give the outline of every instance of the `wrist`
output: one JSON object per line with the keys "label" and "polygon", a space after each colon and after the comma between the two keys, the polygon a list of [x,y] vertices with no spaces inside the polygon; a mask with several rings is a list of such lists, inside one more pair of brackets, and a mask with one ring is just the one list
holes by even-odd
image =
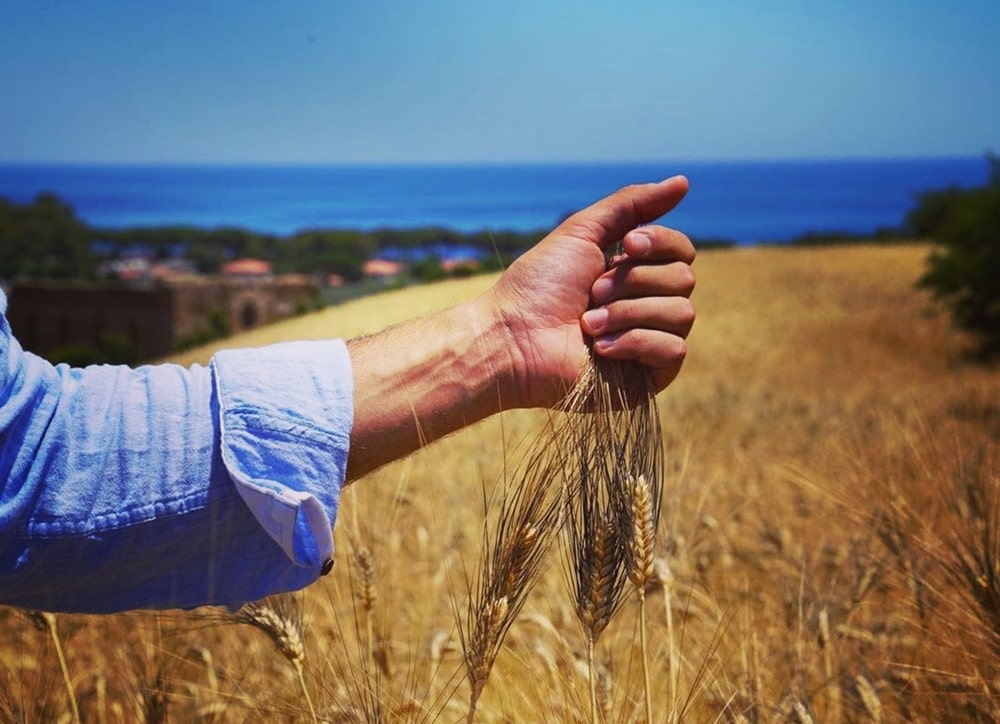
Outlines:
{"label": "wrist", "polygon": [[586,345],[579,324],[531,311],[538,303],[538,299],[530,299],[518,289],[498,285],[485,292],[477,302],[484,309],[483,316],[490,319],[491,337],[497,341],[496,359],[503,361],[504,396],[502,409],[525,408],[551,408],[559,404],[572,386],[585,360],[579,353]]}
{"label": "wrist", "polygon": [[525,386],[525,367],[521,351],[516,342],[515,326],[503,311],[492,289],[452,309],[460,318],[459,322],[472,336],[466,343],[469,353],[465,372],[469,383],[468,393],[471,399],[485,395],[489,398],[481,409],[485,410],[483,417],[508,409],[526,407]]}

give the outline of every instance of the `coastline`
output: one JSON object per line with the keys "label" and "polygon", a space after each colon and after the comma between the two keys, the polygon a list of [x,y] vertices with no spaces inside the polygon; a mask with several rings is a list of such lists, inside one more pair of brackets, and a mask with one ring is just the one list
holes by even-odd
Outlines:
{"label": "coastline", "polygon": [[665,222],[696,238],[728,240],[740,244],[787,241],[811,232],[826,233],[834,229],[856,236],[873,235],[880,227],[898,226],[919,191],[953,184],[974,185],[986,180],[987,166],[980,157],[937,158],[734,161],[684,161],[558,164],[229,166],[224,165],[0,164],[0,197],[24,203],[43,191],[53,191],[75,208],[79,217],[91,227],[115,229],[188,225],[205,229],[231,227],[268,235],[287,235],[314,228],[355,230],[441,228],[462,233],[548,230],[569,213],[628,183],[654,180],[679,171],[691,178],[692,193]]}

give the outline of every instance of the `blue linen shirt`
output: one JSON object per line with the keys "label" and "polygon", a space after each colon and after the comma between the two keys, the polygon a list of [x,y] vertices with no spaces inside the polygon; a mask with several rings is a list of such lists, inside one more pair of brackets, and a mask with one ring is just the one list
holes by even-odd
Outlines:
{"label": "blue linen shirt", "polygon": [[334,524],[346,468],[353,413],[353,385],[349,355],[343,341],[293,342],[262,348],[218,352],[207,366],[55,366],[20,348],[6,320],[7,299],[0,290],[0,604],[55,611],[108,612],[135,608],[186,608],[216,603],[235,608],[245,602],[307,585],[332,566]]}

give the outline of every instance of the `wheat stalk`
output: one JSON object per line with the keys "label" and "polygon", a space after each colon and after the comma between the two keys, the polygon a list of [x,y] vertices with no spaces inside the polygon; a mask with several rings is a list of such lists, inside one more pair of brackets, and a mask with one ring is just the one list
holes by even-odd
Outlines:
{"label": "wheat stalk", "polygon": [[804,702],[797,700],[793,702],[791,709],[790,718],[794,716],[794,720],[802,724],[815,724],[815,720]]}
{"label": "wheat stalk", "polygon": [[591,722],[598,721],[593,654],[598,639],[623,601],[625,584],[631,581],[639,593],[646,720],[652,721],[651,688],[649,683],[647,643],[645,633],[645,587],[653,576],[655,536],[662,496],[662,437],[652,389],[646,372],[636,364],[606,360],[593,356],[566,401],[572,421],[566,428],[565,445],[574,455],[563,467],[567,509],[567,540],[569,577],[577,616],[587,639],[591,697]]}
{"label": "wheat stalk", "polygon": [[358,575],[358,586],[355,592],[356,597],[364,614],[366,630],[366,649],[367,659],[375,660],[374,625],[373,614],[377,598],[377,591],[370,549],[363,545],[356,545],[353,556]]}
{"label": "wheat stalk", "polygon": [[882,703],[874,686],[869,679],[862,674],[858,674],[855,678],[855,688],[865,710],[868,714],[874,724],[879,724],[882,720]]}
{"label": "wheat stalk", "polygon": [[314,722],[319,720],[305,681],[304,672],[305,649],[304,644],[304,627],[302,603],[298,595],[291,593],[283,593],[245,604],[232,615],[236,622],[251,626],[263,632],[281,654],[295,669],[300,687]]}
{"label": "wheat stalk", "polygon": [[476,707],[507,633],[520,612],[541,567],[545,555],[560,525],[561,507],[558,487],[553,484],[561,460],[552,457],[546,446],[536,444],[534,451],[526,457],[523,467],[515,476],[519,483],[503,489],[495,525],[491,529],[488,520],[484,524],[483,549],[475,586],[471,585],[465,617],[458,616],[458,629],[471,691],[467,720],[473,722]]}
{"label": "wheat stalk", "polygon": [[[1000,556],[1000,478],[990,479],[986,478],[971,485],[966,495],[976,501],[965,524],[957,528],[945,545],[950,554],[947,570],[949,577],[962,589],[969,606],[981,623],[984,636],[988,639],[995,654],[1000,654]],[[969,507],[953,503],[956,508]]]}
{"label": "wheat stalk", "polygon": [[[591,424],[603,411],[580,415],[578,428],[568,428],[580,436],[571,447],[579,456],[566,469],[565,492],[570,586],[573,593],[574,611],[586,637],[591,723],[599,722],[596,679],[595,652],[596,643],[622,601],[626,572],[613,508],[607,486],[607,477],[599,474],[607,470],[598,458],[601,451],[594,443],[600,443],[601,437],[592,438],[588,433],[600,426]],[[586,373],[577,389],[590,384],[593,378]],[[580,396],[570,402],[587,404],[586,397]]]}
{"label": "wheat stalk", "polygon": [[35,628],[48,633],[52,640],[59,663],[71,710],[73,721],[79,724],[81,720],[79,709],[67,663],[57,628],[56,615],[50,612],[31,610],[21,610]]}
{"label": "wheat stalk", "polygon": [[834,671],[832,644],[828,608],[824,606],[819,613],[819,634],[818,641],[823,654],[824,674],[827,682],[829,701],[827,715],[831,721],[841,720],[841,693],[840,686]]}
{"label": "wheat stalk", "polygon": [[677,699],[679,684],[679,665],[674,631],[672,591],[674,577],[666,558],[657,558],[654,562],[654,574],[662,587],[664,603],[668,650],[668,696],[670,716],[669,722],[675,721],[674,715],[677,708]]}

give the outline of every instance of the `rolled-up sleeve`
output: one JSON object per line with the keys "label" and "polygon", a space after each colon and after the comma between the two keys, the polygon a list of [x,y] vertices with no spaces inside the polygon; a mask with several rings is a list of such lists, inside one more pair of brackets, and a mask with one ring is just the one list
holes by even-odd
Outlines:
{"label": "rolled-up sleeve", "polygon": [[308,567],[328,566],[333,554],[331,513],[338,509],[340,487],[345,477],[350,428],[342,423],[352,419],[353,394],[346,345],[338,341],[329,343],[307,342],[290,343],[251,351],[244,350],[219,352],[212,362],[221,410],[221,450],[223,460],[239,493],[264,528],[295,564]]}
{"label": "rolled-up sleeve", "polygon": [[[164,365],[138,367],[97,366],[80,369],[52,365],[20,348],[3,316],[0,337],[0,603],[48,610],[102,612],[144,607],[167,608],[220,604],[232,607],[272,593],[302,588],[332,565],[334,524],[345,474],[353,412],[352,376],[346,345],[340,341],[287,343],[263,348],[220,352],[207,367]],[[0,311],[7,303],[0,293]]]}

